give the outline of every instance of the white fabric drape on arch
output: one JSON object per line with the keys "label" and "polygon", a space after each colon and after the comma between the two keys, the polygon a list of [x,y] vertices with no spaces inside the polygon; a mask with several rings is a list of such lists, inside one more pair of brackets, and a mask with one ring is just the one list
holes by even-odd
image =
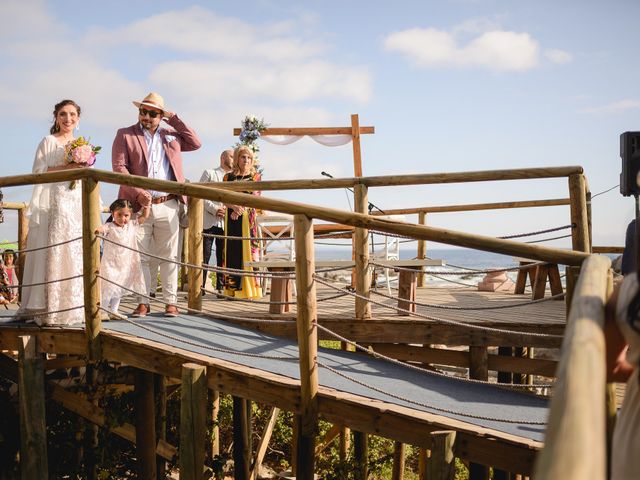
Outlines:
{"label": "white fabric drape on arch", "polygon": [[[307,135],[313,140],[325,146],[342,146],[352,141],[352,135]],[[269,143],[280,145],[288,145],[298,141],[304,136],[294,135],[269,135],[259,137]]]}

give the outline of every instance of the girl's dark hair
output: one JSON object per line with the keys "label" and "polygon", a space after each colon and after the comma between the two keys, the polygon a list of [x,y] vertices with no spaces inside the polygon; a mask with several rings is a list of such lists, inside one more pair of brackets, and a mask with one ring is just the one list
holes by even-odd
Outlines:
{"label": "girl's dark hair", "polygon": [[53,113],[54,118],[52,127],[50,129],[50,133],[53,134],[57,133],[59,131],[59,127],[57,124],[57,115],[60,110],[64,107],[68,105],[74,106],[79,117],[81,114],[81,107],[74,101],[69,99],[65,99],[55,105]]}
{"label": "girl's dark hair", "polygon": [[14,256],[15,258],[15,251],[11,249],[7,249],[2,252],[2,256],[4,257],[4,255],[9,255],[9,254]]}
{"label": "girl's dark hair", "polygon": [[109,209],[112,214],[117,210],[124,208],[128,208],[129,210],[133,211],[133,207],[130,201],[126,199],[117,199],[110,205]]}

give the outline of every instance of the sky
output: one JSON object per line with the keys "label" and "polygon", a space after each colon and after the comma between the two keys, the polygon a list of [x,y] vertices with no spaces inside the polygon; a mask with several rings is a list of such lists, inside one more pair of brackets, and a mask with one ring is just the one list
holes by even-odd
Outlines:
{"label": "sky", "polygon": [[[369,176],[579,165],[583,166],[593,195],[618,185],[620,172],[619,137],[622,132],[640,130],[640,72],[636,50],[640,42],[640,2],[633,0],[592,1],[503,0],[339,1],[246,0],[242,2],[111,0],[107,2],[4,0],[0,2],[0,96],[3,154],[0,158],[2,176],[30,173],[37,144],[49,131],[54,103],[69,97],[83,107],[79,132],[103,148],[95,168],[111,169],[111,146],[116,130],[138,121],[133,103],[154,90],[164,97],[166,106],[196,130],[203,143],[201,150],[183,155],[186,178],[198,182],[204,169],[216,167],[220,152],[237,142],[232,129],[251,113],[274,127],[349,126],[351,114],[358,113],[361,126],[375,126],[375,134],[362,136],[363,174]],[[568,197],[566,179],[370,189],[369,200],[382,209]],[[352,146],[325,147],[307,138],[285,147],[259,141],[264,180],[318,178],[323,170],[337,177],[353,177]],[[569,207],[542,208],[428,215],[429,225],[485,235],[504,236],[568,225]],[[625,227],[634,214],[634,202],[614,189],[593,199],[594,245],[623,245]],[[270,196],[349,210],[351,202],[344,190],[264,193]],[[31,187],[4,188],[4,201],[29,201]],[[16,239],[15,214],[7,211],[0,238]],[[100,192],[106,205],[115,199],[116,189],[105,185]],[[545,244],[568,248],[571,242],[564,238]],[[549,236],[568,234],[567,229]]]}

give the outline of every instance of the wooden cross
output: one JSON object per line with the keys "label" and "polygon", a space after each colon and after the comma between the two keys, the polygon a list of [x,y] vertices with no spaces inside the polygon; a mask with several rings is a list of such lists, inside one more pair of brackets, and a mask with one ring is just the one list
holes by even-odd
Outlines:
{"label": "wooden cross", "polygon": [[[351,135],[352,139],[354,168],[354,176],[359,177],[363,176],[362,171],[360,135],[365,134],[371,134],[375,133],[375,128],[371,126],[360,127],[358,114],[351,114],[351,127],[310,127],[288,128],[267,128],[261,132],[261,136],[276,135],[302,136],[309,135]],[[234,128],[234,135],[239,136],[242,130],[239,128]]]}

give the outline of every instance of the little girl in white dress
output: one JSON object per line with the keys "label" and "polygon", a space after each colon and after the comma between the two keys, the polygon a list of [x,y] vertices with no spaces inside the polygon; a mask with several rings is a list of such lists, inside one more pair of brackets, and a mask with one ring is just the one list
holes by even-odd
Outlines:
{"label": "little girl in white dress", "polygon": [[111,204],[109,208],[112,216],[112,221],[106,223],[97,229],[96,233],[102,233],[107,240],[104,241],[100,272],[102,277],[101,284],[101,305],[109,311],[110,319],[116,319],[118,310],[122,296],[130,294],[132,289],[136,294],[147,294],[142,271],[139,252],[114,244],[114,242],[134,249],[138,249],[137,236],[139,228],[149,216],[150,211],[149,207],[143,207],[138,217],[134,219],[132,205],[128,200],[118,199]]}

